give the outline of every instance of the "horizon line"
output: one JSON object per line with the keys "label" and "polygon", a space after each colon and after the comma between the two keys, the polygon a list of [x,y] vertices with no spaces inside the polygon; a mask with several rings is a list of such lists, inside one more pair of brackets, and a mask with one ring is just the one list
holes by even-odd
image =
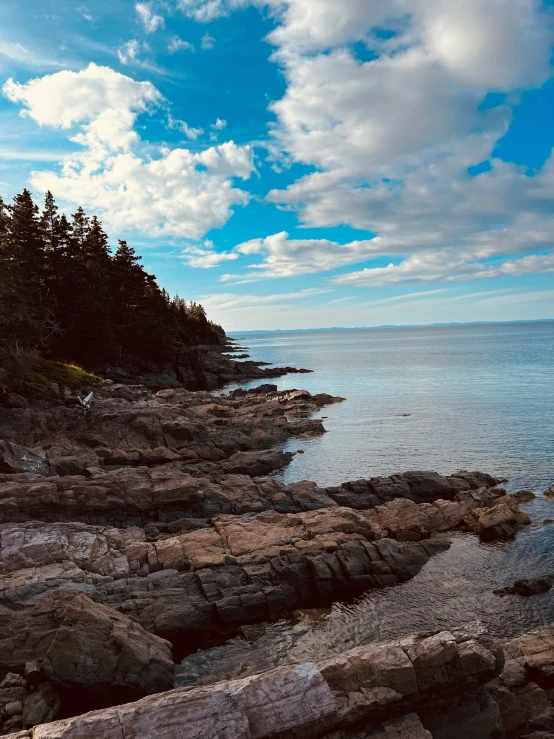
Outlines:
{"label": "horizon line", "polygon": [[495,321],[491,320],[464,322],[443,322],[420,324],[384,324],[372,326],[358,326],[350,327],[334,326],[319,328],[271,329],[236,329],[226,331],[226,335],[241,333],[285,333],[327,331],[345,331],[368,330],[390,329],[397,328],[413,328],[482,325],[497,325],[546,322],[554,322],[554,318],[543,318],[541,319],[520,319],[505,321]]}

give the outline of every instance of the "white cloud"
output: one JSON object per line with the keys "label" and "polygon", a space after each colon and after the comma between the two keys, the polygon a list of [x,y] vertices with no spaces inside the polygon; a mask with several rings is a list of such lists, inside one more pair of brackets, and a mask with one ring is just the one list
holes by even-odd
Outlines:
{"label": "white cloud", "polygon": [[140,155],[140,138],[133,128],[138,115],[163,103],[163,98],[151,83],[135,81],[108,68],[91,65],[78,73],[66,71],[36,79],[22,85],[9,80],[2,89],[9,99],[24,106],[22,113],[31,117],[39,124],[66,129],[78,128],[70,139],[83,147],[82,152],[65,158],[60,175],[52,171],[33,172],[31,185],[40,191],[51,190],[56,197],[102,212],[106,222],[116,229],[136,229],[151,234],[171,235],[197,239],[209,229],[223,226],[230,216],[232,206],[247,203],[249,195],[233,185],[233,178],[247,179],[254,170],[252,148],[228,142],[196,153],[181,148],[160,150],[157,157]]}
{"label": "white cloud", "polygon": [[227,15],[234,10],[245,7],[251,4],[251,0],[177,0],[177,7],[189,17],[199,22],[209,22],[219,17]]}
{"label": "white cloud", "polygon": [[117,50],[118,57],[121,64],[127,65],[134,63],[138,60],[138,56],[142,48],[142,43],[135,39],[131,39],[120,46]]}
{"label": "white cloud", "polygon": [[234,252],[243,255],[263,254],[263,262],[252,267],[258,274],[249,276],[245,279],[256,279],[291,276],[328,271],[338,267],[366,260],[380,252],[379,240],[354,241],[343,245],[324,239],[289,239],[288,233],[282,232],[263,238],[255,239],[236,246]]}
{"label": "white cloud", "polygon": [[194,51],[194,45],[191,43],[182,39],[178,36],[174,36],[169,43],[168,48],[169,53],[176,53],[180,51],[185,50]]}
{"label": "white cloud", "polygon": [[36,49],[30,49],[20,43],[6,40],[0,38],[0,58],[5,57],[25,67],[45,69],[43,67],[61,67],[68,62],[63,63],[44,54],[40,51]]}
{"label": "white cloud", "polygon": [[164,27],[165,22],[163,17],[154,13],[152,9],[152,2],[137,2],[135,5],[135,9],[141,24],[147,33],[152,33]]}
{"label": "white cloud", "polygon": [[204,133],[204,129],[200,128],[195,128],[190,126],[184,121],[175,119],[170,115],[168,117],[168,127],[171,129],[176,129],[180,131],[188,138],[195,141],[198,137]]}
{"label": "white cloud", "polygon": [[80,72],[64,71],[34,79],[25,84],[16,83],[10,78],[1,89],[13,103],[20,103],[23,107],[21,115],[29,116],[41,126],[69,129],[76,124],[81,124],[81,131],[71,139],[92,149],[128,149],[130,145],[138,140],[137,134],[132,130],[137,115],[160,103],[164,99],[150,82],[138,82],[109,68],[91,64]]}
{"label": "white cloud", "polygon": [[333,291],[323,288],[308,288],[296,292],[272,294],[266,295],[247,295],[231,293],[220,293],[201,297],[202,303],[207,310],[211,312],[240,313],[248,312],[262,306],[266,312],[270,306],[286,303],[292,300],[305,300]]}
{"label": "white cloud", "polygon": [[227,121],[219,118],[217,118],[215,123],[210,126],[213,129],[219,131],[225,129],[227,125]]}
{"label": "white cloud", "polygon": [[202,36],[201,41],[201,48],[205,50],[210,50],[215,47],[216,39],[212,36],[207,33]]}
{"label": "white cloud", "polygon": [[76,9],[84,19],[90,22],[94,22],[94,19],[90,10],[87,6],[83,5]]}
{"label": "white cloud", "polygon": [[232,252],[218,252],[214,251],[214,247],[212,241],[206,241],[201,245],[191,245],[184,248],[182,252],[185,264],[190,267],[206,269],[212,268],[218,266],[221,262],[228,261],[232,261],[237,259],[238,255]]}
{"label": "white cloud", "polygon": [[[317,171],[298,180],[284,191],[271,191],[267,200],[299,212],[306,226],[323,227],[345,224],[377,234],[369,249],[381,255],[401,255],[401,264],[341,276],[338,281],[349,284],[366,285],[465,279],[505,274],[509,264],[498,270],[482,265],[486,258],[551,248],[554,225],[553,160],[534,178],[527,177],[520,167],[492,159],[491,171],[473,179],[466,169],[488,158],[510,123],[511,109],[507,105],[485,112],[479,106],[488,90],[511,92],[542,83],[550,73],[549,56],[553,39],[552,22],[533,0],[469,0],[461,5],[453,0],[413,0],[407,9],[402,0],[340,2],[336,0],[287,0],[278,27],[270,36],[288,82],[285,96],[271,106],[278,119],[274,137],[291,161],[314,166]],[[302,274],[316,249],[307,245],[297,253],[284,242],[276,261],[288,264],[283,274]],[[362,40],[378,57],[362,63],[345,44]],[[541,260],[519,261],[512,269],[538,270]],[[372,31],[376,27],[393,29],[395,35],[385,41]],[[268,251],[261,268],[267,272]]]}
{"label": "white cloud", "polygon": [[364,270],[336,277],[331,281],[336,284],[345,284],[360,287],[377,287],[386,285],[409,284],[427,284],[433,282],[458,282],[479,279],[488,279],[508,275],[519,275],[537,273],[554,272],[554,251],[541,255],[529,255],[505,261],[498,265],[489,264],[478,261],[478,254],[471,251],[457,254],[447,249],[419,253],[411,256],[399,264],[391,264],[386,267],[365,268]]}

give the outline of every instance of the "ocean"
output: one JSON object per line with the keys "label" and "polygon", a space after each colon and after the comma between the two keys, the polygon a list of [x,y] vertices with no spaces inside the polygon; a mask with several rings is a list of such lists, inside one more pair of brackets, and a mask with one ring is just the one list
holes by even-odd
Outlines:
{"label": "ocean", "polygon": [[[235,334],[241,345],[247,346],[252,359],[313,370],[313,374],[289,375],[272,381],[282,390],[293,387],[345,397],[345,402],[324,408],[318,416],[325,418],[326,435],[312,440],[292,443],[286,449],[304,448],[305,454],[297,456],[281,476],[287,483],[308,478],[324,485],[412,469],[429,469],[448,474],[460,469],[479,469],[509,480],[510,489],[542,489],[554,481],[554,321],[535,322],[285,333]],[[262,381],[243,385],[250,388]]]}

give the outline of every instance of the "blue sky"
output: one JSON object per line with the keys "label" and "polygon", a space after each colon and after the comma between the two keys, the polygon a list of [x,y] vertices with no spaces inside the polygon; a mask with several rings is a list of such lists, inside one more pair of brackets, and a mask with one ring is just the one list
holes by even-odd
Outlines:
{"label": "blue sky", "polygon": [[68,213],[80,205],[103,220],[113,243],[124,237],[142,254],[145,265],[171,293],[203,302],[210,316],[230,330],[554,318],[554,82],[553,78],[554,4],[545,0],[321,0],[92,0],[25,0],[4,0],[0,7],[0,191],[5,200],[28,185],[39,200],[48,188]]}

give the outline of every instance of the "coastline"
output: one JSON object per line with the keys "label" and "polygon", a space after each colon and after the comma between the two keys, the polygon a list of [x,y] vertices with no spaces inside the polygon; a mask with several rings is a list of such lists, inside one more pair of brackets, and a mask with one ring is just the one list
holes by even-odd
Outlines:
{"label": "coastline", "polygon": [[[475,701],[497,717],[520,707],[522,731],[528,723],[525,695],[547,690],[548,674],[531,684],[513,641],[507,648],[515,654],[508,677],[497,647],[485,634],[457,633],[409,637],[394,644],[360,647],[307,668],[287,667],[228,683],[164,693],[173,686],[176,660],[202,646],[237,633],[237,629],[378,588],[391,588],[414,577],[429,560],[449,547],[448,532],[462,530],[488,541],[513,537],[528,521],[515,496],[507,496],[497,480],[477,471],[444,476],[427,472],[410,472],[323,488],[310,481],[285,485],[268,476],[292,459],[281,448],[286,439],[324,433],[323,421],[311,417],[316,410],[343,399],[296,390],[280,391],[270,385],[218,395],[172,387],[158,390],[106,380],[94,386],[95,404],[88,419],[78,420],[72,401],[0,409],[0,526],[3,585],[0,636],[4,733],[42,722],[45,727],[19,733],[19,737],[121,737],[121,731],[149,739],[164,725],[164,737],[195,736],[194,723],[208,720],[202,705],[220,705],[228,728],[228,709],[236,712],[237,737],[290,735],[322,737],[338,727],[349,736],[350,727],[364,720],[364,737],[428,737],[429,712],[439,708],[445,725],[463,710],[465,723],[475,721]],[[262,722],[252,714],[254,698],[232,700],[227,709],[225,695],[256,697],[265,718]],[[218,736],[219,724],[203,724],[203,730]],[[142,701],[114,710],[109,707],[145,697]],[[86,719],[69,716],[100,708]],[[431,675],[441,663],[440,684]],[[524,674],[510,684],[516,666]],[[244,380],[250,367],[234,370]],[[295,704],[294,695],[315,696]],[[342,703],[336,691],[351,697]]]}

